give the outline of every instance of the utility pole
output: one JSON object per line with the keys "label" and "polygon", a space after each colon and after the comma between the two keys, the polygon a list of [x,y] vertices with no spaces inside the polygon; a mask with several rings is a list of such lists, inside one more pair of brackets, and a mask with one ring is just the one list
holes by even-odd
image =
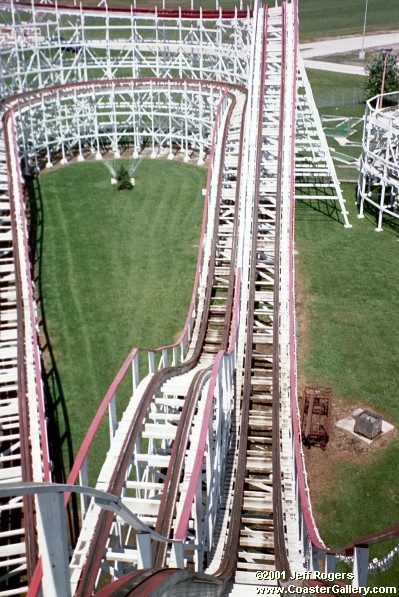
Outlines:
{"label": "utility pole", "polygon": [[366,26],[367,16],[368,4],[368,0],[365,0],[365,6],[364,21],[363,28],[362,43],[362,47],[360,52],[359,53],[359,59],[364,60],[365,56],[364,45],[365,36]]}
{"label": "utility pole", "polygon": [[388,55],[392,52],[392,48],[383,48],[382,51],[384,55],[384,59],[382,76],[381,89],[378,105],[378,108],[382,108],[384,90],[385,86],[386,71]]}

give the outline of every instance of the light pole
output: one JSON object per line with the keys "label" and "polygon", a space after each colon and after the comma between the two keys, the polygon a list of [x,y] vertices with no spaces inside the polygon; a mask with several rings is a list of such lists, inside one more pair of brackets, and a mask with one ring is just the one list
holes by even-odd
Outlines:
{"label": "light pole", "polygon": [[382,76],[381,87],[380,95],[378,103],[378,108],[381,108],[383,100],[383,98],[385,83],[386,74],[387,60],[389,54],[392,50],[392,48],[383,48],[382,51],[384,55],[384,59]]}
{"label": "light pole", "polygon": [[360,52],[359,53],[359,59],[364,60],[365,56],[364,47],[365,34],[367,17],[368,4],[368,0],[365,0],[365,6],[364,21],[363,28],[362,43],[362,47]]}

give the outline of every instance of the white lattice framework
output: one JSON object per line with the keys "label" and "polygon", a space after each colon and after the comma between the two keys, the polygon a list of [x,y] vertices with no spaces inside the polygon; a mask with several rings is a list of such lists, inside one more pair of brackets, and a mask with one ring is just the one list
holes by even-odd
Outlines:
{"label": "white lattice framework", "polygon": [[[295,91],[287,96],[283,155],[278,147],[281,46],[284,38],[278,9],[270,21],[266,87],[261,94],[259,51],[261,46],[263,14],[261,8],[256,18],[247,10],[227,16],[221,11],[209,17],[200,10],[195,20],[180,10],[173,15],[143,14],[133,10],[100,12],[79,6],[67,8],[0,0],[4,20],[12,31],[0,48],[0,87],[14,109],[8,136],[13,136],[24,173],[76,157],[81,161],[90,155],[99,160],[106,154],[118,158],[127,150],[136,158],[146,145],[152,156],[174,157],[178,151],[186,161],[194,155],[200,165],[211,145],[211,130],[220,109],[217,131],[221,135],[234,94],[239,105],[229,127],[223,160],[220,139],[211,160],[215,173],[221,171],[227,207],[232,198],[241,150],[244,157],[242,191],[248,201],[240,208],[243,215],[240,234],[240,263],[248,280],[249,236],[253,195],[259,191],[259,257],[255,270],[266,287],[272,286],[275,274],[273,257],[277,203],[281,192],[284,196],[281,233],[284,237],[280,285],[287,291],[283,297],[287,327],[282,326],[280,342],[285,353],[281,365],[284,371],[281,450],[284,458],[286,537],[294,567],[300,570],[305,555],[307,568],[315,569],[317,557],[331,562],[313,528],[309,503],[303,499],[307,490],[298,443],[299,431],[291,431],[290,408],[294,409],[295,336],[293,332],[292,213],[295,116],[297,120],[296,183],[298,199],[314,184],[324,190],[311,198],[338,200],[346,226],[348,222],[342,197],[305,73],[288,65],[285,75],[292,92],[296,75],[299,89],[298,111],[295,115]],[[198,411],[209,401],[212,413],[206,435],[206,451],[189,514],[189,525],[170,551],[169,562],[188,563],[201,570],[204,549],[212,550],[216,505],[219,501],[223,459],[227,448],[226,424],[231,421],[233,378],[237,357],[241,366],[244,354],[241,346],[222,356],[212,372],[215,385],[209,397],[209,376],[205,378]],[[143,459],[139,444],[134,449],[136,477],[125,480],[136,493],[136,502],[153,501],[159,491],[158,474],[166,462],[159,457],[159,446],[169,448],[174,439],[170,423],[180,415],[171,393],[168,405],[158,395],[142,429],[142,439],[149,439],[149,451]],[[102,569],[118,578],[126,565],[143,567],[150,562],[150,538],[137,538],[136,549],[128,551],[131,529],[115,518]],[[272,300],[259,286],[255,300],[259,303],[254,324],[255,333],[267,335],[262,317],[273,318]],[[204,266],[199,281],[199,292],[180,351],[180,361],[186,356],[196,314],[200,318],[207,270]],[[148,354],[148,375],[170,363],[176,365],[178,345]],[[226,207],[220,219],[221,255],[230,253],[227,230],[232,228],[232,210]],[[88,546],[83,535],[72,560],[73,583],[77,584]],[[244,87],[249,87],[251,117],[247,117],[243,149],[239,144]],[[111,444],[123,428],[123,420],[116,422],[115,394],[108,403]],[[291,33],[285,41],[291,54],[297,46],[295,17],[290,4],[289,27]],[[135,353],[126,365],[133,369],[133,394],[144,390],[138,383],[138,364]],[[81,484],[87,481],[87,457],[75,467]],[[93,506],[83,499],[81,513],[90,528]],[[199,441],[200,417],[193,418],[192,446]],[[211,226],[204,241],[204,265],[209,260]],[[261,115],[263,125],[259,148],[253,138]],[[188,452],[185,480],[189,486],[193,455]],[[256,190],[255,165],[260,150],[260,189]],[[278,183],[280,159],[284,160],[282,189]],[[216,192],[216,179],[209,180],[208,193]],[[20,177],[15,156],[12,179]],[[143,516],[150,523],[153,516],[144,506]],[[267,100],[262,114],[260,99],[263,93]],[[206,485],[205,499],[201,489],[203,481]],[[165,425],[154,425],[164,417]],[[292,466],[296,451],[297,469]]]}
{"label": "white lattice framework", "polygon": [[221,10],[219,18],[203,18],[200,11],[198,19],[184,17],[181,10],[174,11],[175,16],[166,17],[155,14],[140,14],[132,9],[127,11],[92,11],[86,8],[59,8],[33,5],[27,14],[26,8],[12,1],[0,2],[0,6],[11,27],[11,32],[8,42],[0,47],[0,76],[4,96],[31,87],[41,87],[75,81],[132,77],[158,77],[210,79],[237,83],[246,82],[251,36],[251,19],[249,10],[238,13],[236,18],[224,17]]}
{"label": "white lattice framework", "polygon": [[80,162],[90,155],[99,160],[109,151],[113,157],[118,158],[126,147],[135,158],[147,147],[150,151],[150,156],[156,158],[160,151],[171,159],[179,150],[187,162],[195,151],[199,163],[203,163],[205,151],[209,146],[210,132],[216,109],[224,89],[209,82],[166,80],[141,80],[126,79],[114,81],[103,81],[99,84],[79,84],[49,88],[36,96],[32,94],[18,105],[17,120],[18,141],[25,168],[39,167],[40,160],[50,168],[55,160],[65,164],[75,155]]}
{"label": "white lattice framework", "polygon": [[[32,2],[29,13],[23,5],[12,2],[1,3],[3,21],[10,26],[11,32],[0,47],[0,80],[2,95],[7,97],[39,87],[46,89],[42,95],[21,101],[14,113],[18,146],[24,173],[60,161],[65,164],[75,154],[80,161],[92,153],[97,160],[105,153],[116,158],[128,146],[134,158],[146,145],[150,145],[152,158],[162,153],[172,158],[178,149],[187,161],[193,153],[202,164],[210,142],[210,130],[215,117],[215,108],[225,90],[206,84],[207,80],[245,81],[252,24],[249,11],[242,12],[235,20],[221,14],[203,19],[200,10],[199,19],[183,18],[180,10],[174,12],[175,17],[161,18],[156,15],[136,15],[132,11],[101,13],[84,9],[59,10],[51,6],[37,6]],[[19,541],[19,531],[9,552],[7,566],[14,562],[14,571],[23,571],[26,565],[24,543]],[[199,80],[197,84],[187,81],[179,86],[170,81],[162,85],[153,83],[136,85],[125,79],[140,76],[144,79],[155,75]],[[91,79],[109,79],[102,87],[87,86],[84,90],[80,82]],[[53,87],[74,82],[80,83],[66,91]]]}
{"label": "white lattice framework", "polygon": [[295,198],[306,201],[325,202],[338,208],[346,228],[351,228],[345,202],[327,142],[302,59],[298,56],[297,96],[296,131]]}
{"label": "white lattice framework", "polygon": [[377,96],[367,101],[366,107],[358,188],[359,218],[364,218],[364,209],[368,205],[375,209],[377,214],[376,225],[376,231],[382,231],[383,216],[399,219],[399,92],[394,92],[381,96]]}

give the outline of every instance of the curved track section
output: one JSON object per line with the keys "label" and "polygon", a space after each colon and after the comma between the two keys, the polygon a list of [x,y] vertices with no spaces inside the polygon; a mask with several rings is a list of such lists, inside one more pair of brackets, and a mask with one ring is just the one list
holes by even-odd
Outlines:
{"label": "curved track section", "polygon": [[358,189],[359,218],[364,218],[364,208],[370,206],[378,213],[376,231],[382,231],[383,217],[394,218],[399,218],[399,162],[397,149],[399,136],[399,94],[395,92],[374,97],[367,101],[365,117]]}
{"label": "curved track section", "polygon": [[250,11],[204,11],[188,12],[179,10],[169,11],[151,11],[127,9],[92,9],[83,4],[78,6],[58,4],[57,8],[45,3],[7,1],[1,0],[0,5],[5,23],[10,27],[11,35],[0,48],[0,58],[5,67],[2,72],[2,85],[5,95],[30,88],[103,78],[142,77],[193,78],[246,84],[248,59],[251,45],[252,20]]}
{"label": "curved track section", "polygon": [[[196,409],[195,404],[209,375],[207,370],[212,363],[215,350],[227,343],[232,313],[232,296],[228,279],[234,277],[236,245],[235,214],[238,210],[235,206],[237,195],[232,178],[236,178],[239,167],[239,153],[235,143],[239,146],[241,115],[246,96],[240,92],[223,99],[222,109],[217,113],[210,181],[210,218],[205,246],[202,273],[205,277],[205,297],[198,316],[198,329],[194,330],[192,355],[179,366],[163,369],[153,375],[146,387],[122,442],[111,446],[101,474],[101,488],[105,485],[107,475],[111,475],[107,490],[118,495],[125,487],[135,490],[135,496],[124,500],[133,510],[139,508],[140,513],[149,524],[154,524],[157,531],[167,537],[174,513],[174,489],[182,463],[178,457],[185,438],[182,427],[187,432]],[[77,594],[87,595],[94,587],[105,548],[108,543],[108,559],[117,558],[114,547],[108,540],[112,516],[101,516],[95,527],[84,525],[72,561],[72,579],[77,585]],[[160,546],[156,546],[155,561],[165,559]],[[127,547],[128,539],[122,534],[116,543]],[[87,551],[91,544],[96,546],[95,553]],[[130,559],[137,559],[132,549]],[[231,142],[231,133],[237,141]],[[87,557],[81,556],[85,548]]]}
{"label": "curved track section", "polygon": [[[12,113],[6,112],[3,117],[3,128],[0,140],[1,162],[1,221],[0,262],[1,273],[0,288],[0,358],[1,362],[0,385],[0,480],[1,484],[32,481],[42,482],[50,480],[50,471],[43,391],[41,381],[40,357],[36,329],[36,317],[30,269],[27,228],[23,206],[23,193],[20,171],[18,149],[14,133],[15,123]],[[22,499],[2,499],[0,506],[0,535],[2,546],[0,550],[0,580],[6,584],[24,584],[26,577],[33,573],[37,557],[37,539],[34,502],[30,496]]]}
{"label": "curved track section", "polygon": [[[258,594],[256,587],[287,584],[293,572],[334,570],[336,557],[353,558],[354,587],[367,583],[367,544],[399,533],[396,527],[343,548],[337,555],[324,547],[313,521],[301,451],[296,385],[293,234],[295,188],[307,189],[311,184],[304,175],[332,188],[330,196],[340,201],[346,225],[347,219],[321,136],[307,84],[303,84],[298,55],[297,2],[283,2],[281,8],[254,7],[254,11],[155,11],[68,2],[53,5],[15,0],[0,2],[3,20],[10,30],[0,50],[3,125],[0,143],[0,204],[2,223],[0,242],[1,482],[50,480],[44,410],[21,176],[71,159],[119,157],[126,142],[134,159],[149,145],[151,156],[207,162],[208,173],[203,222],[193,294],[184,330],[175,344],[146,352],[132,349],[100,405],[69,475],[65,504],[72,484],[88,485],[92,441],[101,425],[108,417],[109,447],[95,488],[117,496],[117,500],[89,499],[81,488],[80,533],[61,575],[57,576],[57,555],[48,551],[44,520],[31,498],[4,500],[1,505],[0,554],[5,596],[23,593],[29,583],[28,595],[90,595],[112,579],[117,581],[98,593],[111,596],[121,590],[140,595],[179,590],[186,594]],[[116,394],[121,382],[131,377],[131,399],[121,418],[117,417]],[[313,167],[311,154],[302,149],[318,143],[323,171]]]}

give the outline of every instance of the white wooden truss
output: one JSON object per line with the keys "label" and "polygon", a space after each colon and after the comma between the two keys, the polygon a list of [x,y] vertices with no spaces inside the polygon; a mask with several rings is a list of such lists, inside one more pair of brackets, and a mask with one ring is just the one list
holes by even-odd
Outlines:
{"label": "white wooden truss", "polygon": [[399,218],[399,94],[395,92],[367,100],[366,108],[358,188],[359,218],[364,218],[364,209],[370,205],[376,211],[376,231],[382,231],[383,217]]}
{"label": "white wooden truss", "polygon": [[315,103],[302,58],[298,56],[297,96],[296,137],[296,177],[295,186],[296,192],[295,197],[304,201],[324,202],[336,209],[340,214],[346,228],[351,228],[345,202],[322,126],[319,114]]}

